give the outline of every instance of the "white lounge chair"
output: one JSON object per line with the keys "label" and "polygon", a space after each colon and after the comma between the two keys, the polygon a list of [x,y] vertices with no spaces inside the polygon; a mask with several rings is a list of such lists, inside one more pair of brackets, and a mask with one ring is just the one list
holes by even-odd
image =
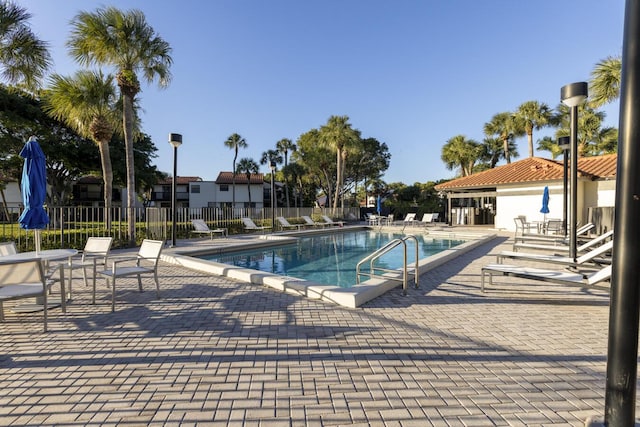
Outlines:
{"label": "white lounge chair", "polygon": [[[35,259],[3,262],[0,258],[0,292],[0,321],[4,321],[4,314],[3,301],[13,300],[36,297],[42,297],[43,305],[43,318],[44,332],[48,331],[47,320],[48,313],[47,288],[47,282],[41,260]],[[62,286],[62,293],[64,296],[64,286]]]}
{"label": "white lounge chair", "polygon": [[326,223],[330,225],[333,225],[341,227],[345,224],[343,221],[335,221],[326,215],[321,215],[321,216]]}
{"label": "white lounge chair", "polygon": [[613,241],[611,240],[602,245],[598,246],[582,255],[574,260],[570,257],[537,253],[531,253],[508,251],[503,251],[497,255],[497,263],[501,264],[504,259],[534,261],[549,263],[560,264],[568,266],[576,266],[581,265],[595,261],[600,257],[611,251],[613,247]]}
{"label": "white lounge chair", "polygon": [[210,229],[204,220],[200,219],[192,219],[191,221],[195,229],[190,231],[193,233],[202,234],[208,234],[210,237],[212,240],[215,234],[220,234],[226,238],[227,236],[227,228],[222,228]]}
{"label": "white lounge chair", "polygon": [[501,275],[554,283],[575,286],[609,290],[609,286],[600,286],[598,283],[609,280],[611,276],[612,265],[608,265],[599,270],[589,274],[584,274],[558,270],[553,270],[503,264],[490,264],[482,267],[481,280],[481,291],[485,292],[485,276],[489,276],[489,284],[492,285],[492,277],[497,274]]}
{"label": "white lounge chair", "polygon": [[283,217],[277,217],[278,222],[279,222],[282,229],[294,229],[300,230],[300,229],[305,227],[305,225],[303,224],[293,224],[289,223],[287,219]]}
{"label": "white lounge chair", "polygon": [[245,217],[241,219],[245,230],[258,231],[260,231],[265,232],[263,231],[267,230],[272,228],[268,226],[257,226],[250,218],[246,217]]}
{"label": "white lounge chair", "polygon": [[[520,242],[513,245],[515,252],[519,249],[529,249],[545,251],[562,252],[569,252],[569,246],[565,245],[556,245],[552,244]],[[609,239],[613,237],[613,229],[603,234],[584,243],[576,248],[578,253],[586,251],[596,246],[605,242]]]}
{"label": "white lounge chair", "polygon": [[420,222],[421,222],[421,225],[427,226],[433,222],[433,213],[424,213]]}
{"label": "white lounge chair", "polygon": [[[112,285],[112,313],[115,309],[116,279],[122,277],[137,276],[140,293],[143,291],[142,286],[141,276],[145,274],[153,275],[156,286],[157,297],[160,298],[159,284],[157,271],[159,260],[163,245],[163,241],[144,239],[136,257],[119,257],[112,262],[112,268],[107,270],[96,272],[104,277],[108,281],[111,277]],[[95,299],[96,289],[94,280],[93,293],[93,304],[95,304]],[[135,261],[135,265],[123,266],[119,264],[127,263],[131,264]]]}
{"label": "white lounge chair", "polygon": [[305,221],[305,223],[308,225],[316,227],[322,226],[320,227],[324,227],[332,225],[325,222],[315,222],[310,216],[304,215],[300,217]]}
{"label": "white lounge chair", "polygon": [[91,267],[92,273],[92,279],[95,288],[96,272],[98,266],[106,267],[113,240],[113,237],[89,237],[85,245],[83,250],[78,252],[79,257],[70,258],[69,265],[69,293],[71,293],[71,284],[73,277],[73,270],[78,269],[82,269],[84,283],[87,287],[87,269]]}
{"label": "white lounge chair", "polygon": [[[551,244],[562,244],[567,245],[569,237],[561,235],[553,235],[533,233],[526,233],[520,236],[516,235],[514,238],[514,242],[542,243]],[[576,235],[579,236],[584,235],[595,227],[591,222],[580,227],[576,231]]]}
{"label": "white lounge chair", "polygon": [[409,225],[410,227],[416,220],[416,213],[407,213],[407,214],[403,220],[403,231],[405,227]]}

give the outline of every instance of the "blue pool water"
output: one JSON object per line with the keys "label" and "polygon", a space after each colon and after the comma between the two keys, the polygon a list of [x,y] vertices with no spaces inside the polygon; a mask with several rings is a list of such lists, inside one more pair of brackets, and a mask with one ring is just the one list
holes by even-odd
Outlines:
{"label": "blue pool water", "polygon": [[[356,265],[362,259],[395,238],[403,237],[405,235],[370,231],[355,231],[305,237],[301,237],[295,242],[272,247],[234,252],[218,255],[204,255],[199,258],[250,269],[298,278],[322,284],[350,287],[356,283]],[[419,246],[418,258],[422,259],[461,244],[465,240],[435,239],[425,235],[417,235]],[[380,258],[375,266],[393,269],[402,267],[403,253],[402,244]],[[415,242],[411,239],[407,239],[407,259],[411,266],[415,260]]]}

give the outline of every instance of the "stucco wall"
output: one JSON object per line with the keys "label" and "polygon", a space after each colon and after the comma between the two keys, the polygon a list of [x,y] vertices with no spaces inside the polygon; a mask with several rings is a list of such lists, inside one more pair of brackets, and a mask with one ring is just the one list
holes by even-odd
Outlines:
{"label": "stucco wall", "polygon": [[[516,185],[497,188],[497,211],[495,219],[495,228],[515,231],[515,225],[513,218],[520,215],[525,215],[528,221],[543,221],[545,217],[540,211],[544,184],[537,185]],[[615,181],[589,181],[585,180],[578,183],[578,220],[579,224],[587,223],[588,207],[598,207],[615,206]],[[546,215],[546,219],[563,219],[563,190],[562,183],[548,184],[550,192],[549,208],[550,213]],[[570,211],[570,193],[568,193],[568,210]],[[570,212],[568,220],[570,222]]]}
{"label": "stucco wall", "polygon": [[[497,198],[496,202],[497,208],[495,220],[495,228],[515,231],[515,224],[513,219],[520,215],[525,215],[528,221],[544,221],[545,215],[540,212],[542,205],[542,197],[545,185],[529,185],[514,185],[497,189]],[[562,198],[562,185],[552,184],[548,184],[550,193],[549,204],[550,213],[546,215],[546,219],[553,218],[562,218],[563,205]]]}

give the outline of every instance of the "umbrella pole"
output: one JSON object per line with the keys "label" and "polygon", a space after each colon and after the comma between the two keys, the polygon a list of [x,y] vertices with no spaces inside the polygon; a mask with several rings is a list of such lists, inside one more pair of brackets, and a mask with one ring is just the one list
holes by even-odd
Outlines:
{"label": "umbrella pole", "polygon": [[40,251],[41,247],[40,229],[36,229],[35,232],[35,247],[36,255],[38,255]]}

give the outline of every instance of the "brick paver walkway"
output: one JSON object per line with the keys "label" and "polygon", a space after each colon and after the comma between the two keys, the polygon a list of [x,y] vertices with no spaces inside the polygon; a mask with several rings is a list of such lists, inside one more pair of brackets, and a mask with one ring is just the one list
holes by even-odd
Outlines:
{"label": "brick paver walkway", "polygon": [[373,426],[581,426],[589,415],[603,414],[608,310],[608,294],[499,277],[485,295],[479,291],[480,267],[496,259],[489,254],[511,246],[501,237],[421,277],[421,288],[403,298],[399,288],[357,309],[348,309],[165,264],[160,269],[163,298],[158,301],[149,281],[146,292],[138,294],[136,280],[123,280],[117,294],[117,313],[110,313],[108,290],[100,283],[100,304],[90,305],[90,293],[80,280],[74,280],[75,295],[66,315],[52,309],[49,334],[42,334],[41,315],[9,315],[0,327],[0,425],[169,425],[324,426],[354,425]]}

